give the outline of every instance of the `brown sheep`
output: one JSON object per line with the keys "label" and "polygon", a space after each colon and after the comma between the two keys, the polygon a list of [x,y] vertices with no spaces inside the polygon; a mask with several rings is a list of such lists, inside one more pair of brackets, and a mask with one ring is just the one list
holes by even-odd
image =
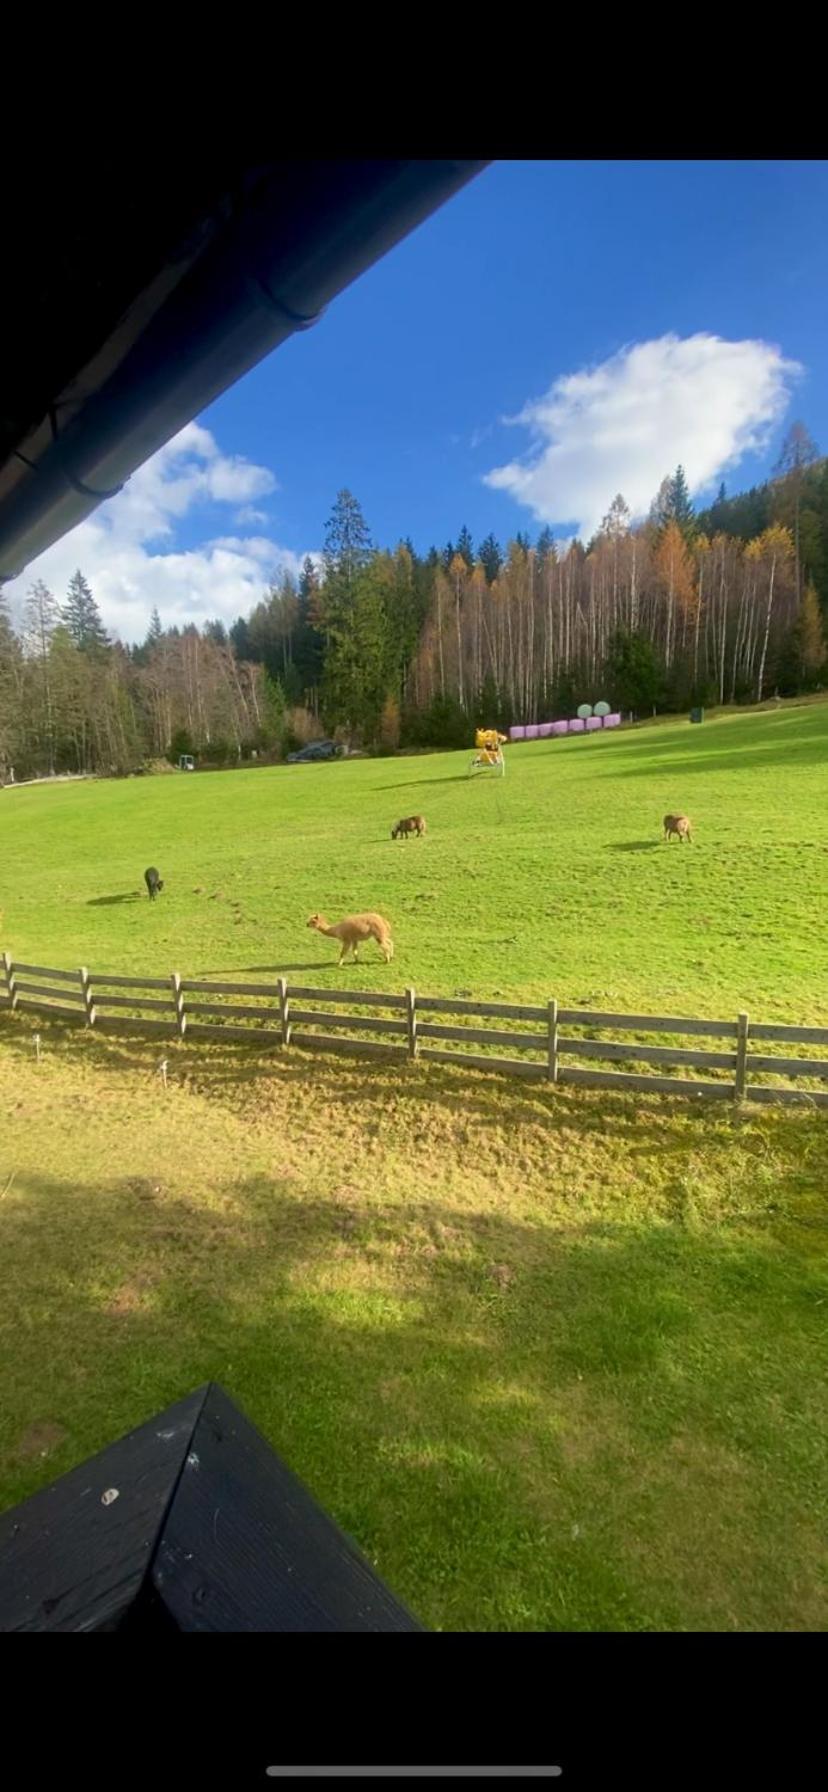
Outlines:
{"label": "brown sheep", "polygon": [[669,841],[672,836],[677,836],[682,844],[685,838],[692,844],[691,826],[689,819],[683,814],[676,813],[665,815],[663,824],[665,841]]}
{"label": "brown sheep", "polygon": [[342,942],[338,964],[342,965],[350,949],[354,961],[358,962],[357,953],[359,944],[371,937],[375,939],[383,953],[386,964],[393,959],[394,947],[389,923],[380,915],[368,912],[346,917],[338,923],[330,925],[322,914],[315,914],[309,918],[307,926]]}
{"label": "brown sheep", "polygon": [[426,833],[426,820],[421,814],[406,818],[400,819],[391,830],[391,838],[396,839],[401,835],[405,837],[415,832],[419,838]]}

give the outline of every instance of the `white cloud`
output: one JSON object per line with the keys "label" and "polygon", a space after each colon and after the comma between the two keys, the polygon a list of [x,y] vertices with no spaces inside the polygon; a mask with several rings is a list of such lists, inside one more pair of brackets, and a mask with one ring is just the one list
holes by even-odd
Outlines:
{"label": "white cloud", "polygon": [[[80,566],[91,586],[108,629],[126,641],[143,639],[154,605],[167,625],[218,617],[229,623],[259,600],[269,579],[286,570],[298,576],[303,558],[264,535],[217,536],[187,550],[175,548],[176,525],[190,512],[205,503],[237,504],[275,491],[278,483],[270,470],[239,457],[224,457],[210,431],[192,422],[131,477],[123,492],[105,504],[29,566],[24,575],[7,585],[5,593],[18,610],[33,582],[40,577],[61,600],[74,570]],[[244,503],[235,513],[236,522],[266,521],[266,514]]]}
{"label": "white cloud", "polygon": [[664,476],[683,464],[691,493],[700,493],[751,450],[761,450],[788,403],[790,384],[803,370],[773,346],[757,340],[730,342],[704,332],[682,340],[673,334],[627,347],[600,365],[558,378],[543,398],[528,402],[519,416],[502,421],[529,429],[533,444],[524,458],[494,469],[484,477],[490,487],[507,491],[545,524],[572,525],[585,540],[595,532],[616,493],[621,491],[635,516],[644,516]]}

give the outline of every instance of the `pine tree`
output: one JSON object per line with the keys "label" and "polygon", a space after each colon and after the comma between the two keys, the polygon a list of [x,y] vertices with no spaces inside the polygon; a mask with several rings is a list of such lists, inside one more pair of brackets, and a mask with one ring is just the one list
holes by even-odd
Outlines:
{"label": "pine tree", "polygon": [[110,645],[98,608],[90,587],[79,568],[70,581],[67,594],[67,600],[60,613],[61,620],[65,625],[75,646],[82,651],[102,650]]}
{"label": "pine tree", "polygon": [[542,564],[548,557],[556,558],[555,538],[550,528],[546,525],[539,535],[536,548],[538,563]]}
{"label": "pine tree", "polygon": [[153,607],[148,628],[145,644],[148,648],[155,646],[161,639],[163,632],[160,616],[157,607]]}
{"label": "pine tree", "polygon": [[465,523],[461,529],[455,550],[464,560],[469,571],[473,568],[475,558],[472,538]]}
{"label": "pine tree", "polygon": [[683,467],[679,464],[670,482],[669,497],[669,520],[675,521],[686,541],[695,532],[695,515]]}
{"label": "pine tree", "polygon": [[479,554],[479,559],[484,568],[487,580],[490,585],[496,580],[503,564],[503,554],[501,548],[494,535],[490,533],[480,545]]}
{"label": "pine tree", "polygon": [[348,587],[371,557],[372,545],[369,531],[359,502],[347,488],[343,488],[338,494],[327,528],[324,547],[326,582],[334,578]]}

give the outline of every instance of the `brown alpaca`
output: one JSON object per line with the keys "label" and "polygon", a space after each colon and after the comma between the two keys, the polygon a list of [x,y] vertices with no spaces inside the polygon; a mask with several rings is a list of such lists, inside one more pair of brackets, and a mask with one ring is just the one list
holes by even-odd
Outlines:
{"label": "brown alpaca", "polygon": [[664,837],[667,842],[674,835],[683,843],[685,837],[692,844],[691,826],[689,819],[684,814],[669,814],[664,817]]}
{"label": "brown alpaca", "polygon": [[391,830],[391,838],[396,839],[401,835],[405,837],[415,832],[419,838],[426,833],[426,820],[421,814],[406,818],[400,819]]}
{"label": "brown alpaca", "polygon": [[357,955],[359,944],[370,938],[375,939],[383,953],[386,963],[393,959],[394,947],[389,924],[382,916],[369,912],[346,917],[340,922],[330,925],[322,914],[315,914],[309,918],[307,925],[325,935],[338,939],[342,943],[338,964],[342,965],[350,949],[354,961],[358,962]]}

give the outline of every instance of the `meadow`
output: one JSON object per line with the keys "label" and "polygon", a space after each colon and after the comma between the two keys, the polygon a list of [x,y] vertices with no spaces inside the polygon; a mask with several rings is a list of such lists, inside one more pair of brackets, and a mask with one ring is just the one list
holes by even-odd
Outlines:
{"label": "meadow", "polygon": [[[825,1530],[828,1484],[828,1132],[825,1114],[512,1085],[495,1076],[228,1047],[173,1046],[166,1091],[157,1076],[158,1043],[80,1034],[40,1022],[41,1061],[34,1060],[31,1017],[0,1023],[0,1210],[4,1295],[0,1317],[0,1505],[9,1505],[211,1375],[222,1382],[427,1624],[446,1629],[824,1629],[828,1618]],[[828,1023],[828,704],[816,703],[507,749],[507,777],[466,777],[470,752],[0,792],[0,946],[34,962],[142,974],[282,974],[311,983],[526,999],[682,1014]],[[397,945],[390,967],[370,945],[359,969],[336,970],[337,945],[306,929],[307,916],[365,907],[388,915]],[[660,818],[674,808],[692,816],[694,845],[661,842]],[[395,819],[420,810],[429,822],[425,840],[389,840]],[[141,875],[157,864],[166,889],[150,904]]]}

